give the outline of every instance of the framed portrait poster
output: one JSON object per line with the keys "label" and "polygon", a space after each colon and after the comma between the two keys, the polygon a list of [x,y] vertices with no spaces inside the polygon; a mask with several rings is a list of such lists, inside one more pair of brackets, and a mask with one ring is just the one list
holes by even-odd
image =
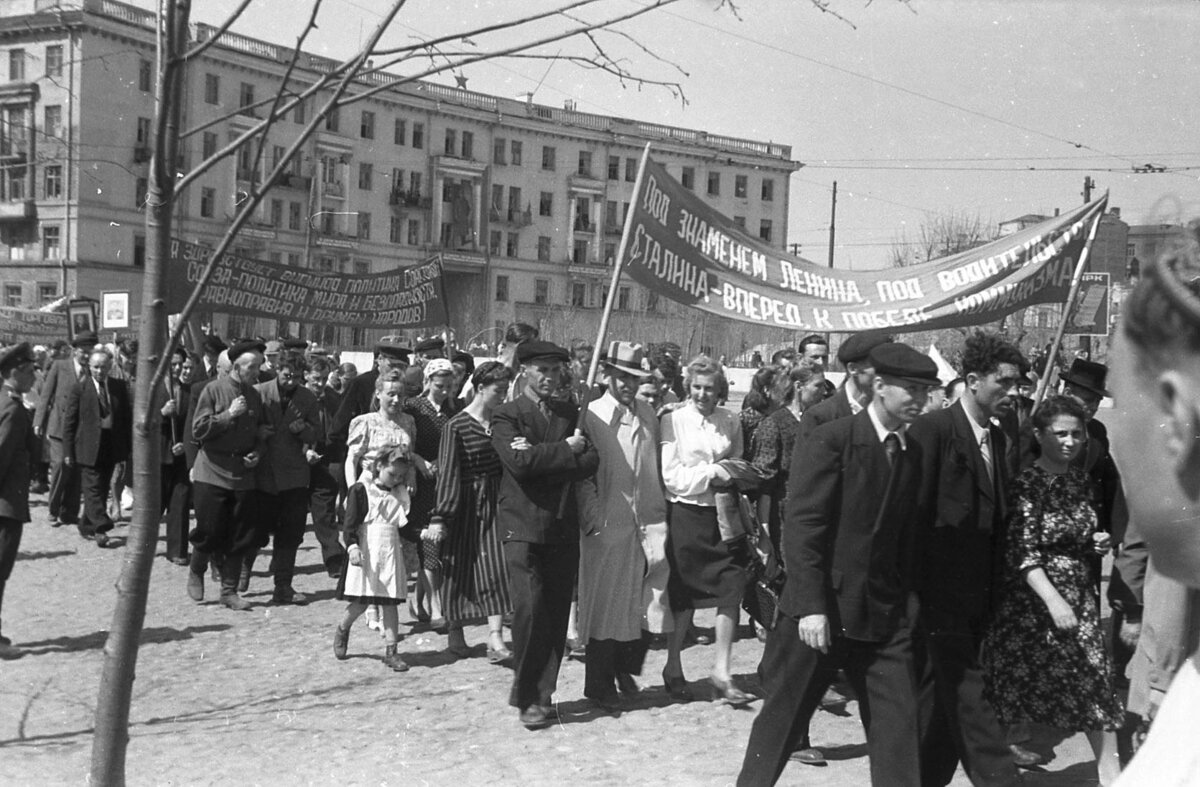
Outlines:
{"label": "framed portrait poster", "polygon": [[100,304],[101,312],[101,324],[103,329],[108,330],[126,329],[130,327],[130,293],[126,291],[112,291],[110,292],[102,292]]}
{"label": "framed portrait poster", "polygon": [[77,335],[86,331],[96,333],[96,322],[95,301],[87,299],[69,301],[67,312],[69,339],[73,342]]}

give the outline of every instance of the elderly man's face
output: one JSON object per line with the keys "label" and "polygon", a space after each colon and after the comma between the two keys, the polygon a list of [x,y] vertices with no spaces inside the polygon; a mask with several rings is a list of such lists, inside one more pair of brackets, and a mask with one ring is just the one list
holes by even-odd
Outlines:
{"label": "elderly man's face", "polygon": [[99,352],[94,352],[90,355],[89,362],[89,366],[92,378],[102,384],[108,377],[111,371],[113,360],[107,353]]}

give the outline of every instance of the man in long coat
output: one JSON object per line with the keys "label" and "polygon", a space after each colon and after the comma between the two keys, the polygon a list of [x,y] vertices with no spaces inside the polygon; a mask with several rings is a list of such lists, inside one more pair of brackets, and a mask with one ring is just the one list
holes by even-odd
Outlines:
{"label": "man in long coat", "polygon": [[669,568],[666,558],[666,504],[658,472],[659,423],[652,407],[636,397],[640,384],[653,377],[642,346],[626,342],[612,342],[605,363],[607,391],[588,406],[584,429],[600,457],[596,475],[579,483],[582,534],[579,582],[579,629],[587,644],[584,694],[601,708],[612,712],[620,709],[618,687],[624,694],[638,691],[634,675],[640,674],[651,633],[662,633],[671,620],[665,597]]}
{"label": "man in long coat", "polygon": [[[13,569],[20,544],[24,523],[30,521],[29,506],[30,477],[36,440],[32,420],[21,396],[33,386],[36,376],[36,368],[33,353],[27,342],[0,351],[0,486],[0,610],[2,610],[4,589]],[[0,658],[15,658],[21,655],[20,650],[13,647],[10,639],[0,633]]]}
{"label": "man in long coat", "polygon": [[54,361],[43,380],[40,397],[34,420],[34,429],[38,437],[47,436],[49,440],[51,468],[49,499],[49,512],[52,526],[78,523],[81,498],[80,474],[78,468],[67,465],[64,461],[66,454],[63,443],[63,419],[71,393],[78,383],[89,376],[88,359],[98,340],[95,333],[83,332],[76,335],[72,343],[73,349],[71,358]]}

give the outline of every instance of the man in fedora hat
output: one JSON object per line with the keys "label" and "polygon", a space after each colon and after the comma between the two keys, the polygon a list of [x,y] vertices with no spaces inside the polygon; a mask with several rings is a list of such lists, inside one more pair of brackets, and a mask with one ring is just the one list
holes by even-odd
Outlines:
{"label": "man in fedora hat", "polygon": [[579,631],[586,644],[584,694],[602,709],[612,713],[620,709],[618,691],[629,695],[639,690],[633,676],[641,672],[651,633],[663,633],[671,624],[665,595],[669,569],[666,558],[666,502],[657,471],[659,424],[653,408],[637,398],[639,386],[653,376],[644,348],[639,344],[617,341],[610,343],[603,369],[606,382],[605,394],[589,404],[583,429],[595,446],[600,462],[596,475],[579,483],[583,534],[580,545],[579,596]]}
{"label": "man in fedora hat", "polygon": [[90,376],[87,359],[98,342],[96,333],[84,331],[77,334],[72,342],[72,357],[54,362],[43,380],[41,395],[34,418],[35,435],[49,437],[52,464],[48,506],[52,527],[64,524],[77,524],[81,501],[80,469],[63,463],[66,455],[63,442],[63,418],[72,392],[79,383]]}

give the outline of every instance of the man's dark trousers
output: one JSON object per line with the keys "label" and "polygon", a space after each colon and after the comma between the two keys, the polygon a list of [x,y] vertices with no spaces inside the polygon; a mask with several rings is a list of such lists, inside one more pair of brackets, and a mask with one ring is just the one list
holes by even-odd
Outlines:
{"label": "man's dark trousers", "polygon": [[342,571],[346,558],[346,551],[340,540],[336,505],[339,491],[339,485],[333,469],[341,470],[341,464],[331,464],[330,460],[323,458],[310,466],[309,498],[314,532],[321,549],[323,563],[328,571],[336,573]]}
{"label": "man's dark trousers", "polygon": [[503,547],[509,575],[509,588],[514,610],[512,632],[514,659],[514,677],[509,704],[523,710],[533,705],[550,705],[564,652],[570,606],[579,560],[578,543],[537,543],[505,541]]}
{"label": "man's dark trousers", "polygon": [[51,518],[70,524],[78,523],[81,504],[81,478],[78,466],[69,466],[63,461],[65,454],[62,438],[50,437],[51,471],[48,507]]}
{"label": "man's dark trousers", "polygon": [[796,621],[784,617],[776,628],[769,633],[761,668],[767,697],[750,733],[752,748],[748,748],[737,783],[740,787],[775,784],[826,690],[824,675],[840,667],[844,670],[860,704],[860,715],[866,733],[872,785],[879,787],[915,787],[919,782],[918,739],[916,728],[917,713],[910,632],[906,623],[886,642],[866,642],[835,636],[827,655],[801,642]]}
{"label": "man's dark trousers", "polygon": [[84,512],[78,523],[79,533],[85,537],[94,536],[112,530],[114,525],[107,511],[107,506],[115,464],[112,449],[112,429],[101,429],[96,461],[95,465],[79,465],[78,475],[83,494]]}

